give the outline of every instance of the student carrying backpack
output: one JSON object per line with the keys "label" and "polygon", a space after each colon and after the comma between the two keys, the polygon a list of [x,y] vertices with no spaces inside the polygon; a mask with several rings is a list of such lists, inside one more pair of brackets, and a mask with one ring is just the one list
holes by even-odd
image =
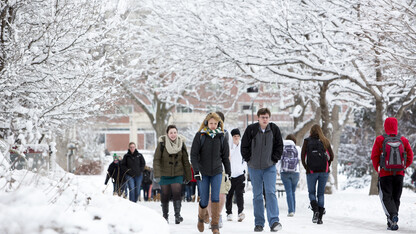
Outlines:
{"label": "student carrying backpack", "polygon": [[295,213],[296,209],[295,193],[297,185],[299,181],[299,175],[300,171],[299,164],[300,147],[296,146],[296,138],[293,134],[289,134],[283,142],[284,146],[283,147],[283,151],[282,156],[277,165],[278,170],[285,189],[286,194],[286,198],[288,206],[288,216],[293,217]]}
{"label": "student carrying backpack", "polygon": [[310,204],[313,214],[312,223],[323,224],[322,218],[325,213],[324,202],[324,194],[325,188],[329,175],[329,167],[334,157],[330,142],[324,135],[320,125],[316,124],[311,128],[309,137],[305,139],[302,148],[301,157],[302,163],[306,171],[308,189]]}
{"label": "student carrying backpack", "polygon": [[413,160],[413,152],[408,140],[404,137],[398,134],[398,122],[396,118],[390,117],[385,120],[384,125],[385,134],[377,136],[377,137],[373,146],[371,157],[374,169],[379,173],[379,180],[378,184],[380,197],[387,219],[387,229],[392,230],[398,230],[398,213],[403,184],[404,173],[405,169],[411,165]]}

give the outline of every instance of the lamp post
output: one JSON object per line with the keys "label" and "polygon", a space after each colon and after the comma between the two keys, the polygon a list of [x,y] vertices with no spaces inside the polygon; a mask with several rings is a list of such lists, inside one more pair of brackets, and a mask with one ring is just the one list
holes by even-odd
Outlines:
{"label": "lamp post", "polygon": [[256,86],[252,86],[252,87],[247,88],[247,94],[250,96],[251,100],[251,107],[252,121],[252,125],[254,122],[254,111],[253,109],[254,101],[258,94],[258,88]]}

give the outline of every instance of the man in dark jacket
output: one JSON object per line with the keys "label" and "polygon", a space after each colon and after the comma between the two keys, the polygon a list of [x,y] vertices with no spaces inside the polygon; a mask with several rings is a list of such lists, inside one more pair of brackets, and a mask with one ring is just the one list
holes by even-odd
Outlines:
{"label": "man in dark jacket", "polygon": [[120,165],[121,155],[119,158],[116,153],[113,156],[113,161],[109,166],[107,171],[107,175],[105,180],[105,184],[106,186],[110,178],[112,178],[113,186],[113,195],[116,195],[121,196],[125,189],[124,190],[125,184],[125,172]]}
{"label": "man in dark jacket", "polygon": [[413,159],[413,152],[408,140],[403,136],[398,135],[398,122],[396,118],[388,117],[384,123],[385,135],[378,135],[373,146],[371,157],[374,168],[379,174],[379,184],[378,182],[380,200],[381,200],[384,211],[387,217],[387,228],[391,230],[398,230],[398,213],[403,185],[404,169],[400,171],[389,171],[388,169],[381,167],[381,157],[383,149],[383,143],[386,136],[397,136],[403,144],[401,150],[405,152],[404,156],[406,156],[405,164],[405,168],[409,167],[412,163]]}
{"label": "man in dark jacket", "polygon": [[146,163],[142,154],[137,151],[136,146],[134,142],[129,142],[129,148],[128,152],[124,156],[121,165],[126,171],[126,177],[127,185],[129,189],[129,200],[133,202],[137,202],[140,194],[140,189],[142,181],[143,176],[142,174]]}
{"label": "man in dark jacket", "polygon": [[275,164],[277,163],[280,158],[283,151],[283,142],[279,128],[273,123],[269,123],[271,114],[270,110],[267,108],[261,108],[257,113],[258,119],[258,123],[251,124],[246,129],[243,136],[241,146],[241,153],[244,159],[247,163],[253,189],[253,204],[255,220],[254,232],[262,232],[265,222],[264,216],[263,187],[264,186],[266,198],[266,208],[268,221],[271,231],[275,232],[283,228],[279,222],[279,212],[277,200],[275,192],[276,175],[277,173]]}

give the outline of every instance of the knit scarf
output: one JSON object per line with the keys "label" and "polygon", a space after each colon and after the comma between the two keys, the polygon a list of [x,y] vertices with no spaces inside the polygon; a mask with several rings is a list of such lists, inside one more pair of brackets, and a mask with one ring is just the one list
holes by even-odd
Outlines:
{"label": "knit scarf", "polygon": [[223,132],[222,131],[220,127],[216,128],[218,129],[212,130],[208,128],[204,128],[203,130],[212,138],[213,138],[217,135],[216,134]]}
{"label": "knit scarf", "polygon": [[176,154],[183,149],[182,148],[182,147],[185,142],[185,137],[181,135],[178,135],[174,142],[166,135],[165,138],[165,147],[168,153],[171,154]]}

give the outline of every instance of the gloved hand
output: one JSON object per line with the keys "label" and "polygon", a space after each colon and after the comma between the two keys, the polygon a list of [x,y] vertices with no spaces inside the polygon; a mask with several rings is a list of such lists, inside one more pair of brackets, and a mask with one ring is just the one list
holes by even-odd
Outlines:
{"label": "gloved hand", "polygon": [[159,183],[161,178],[160,177],[156,177],[152,180],[154,180],[154,182]]}
{"label": "gloved hand", "polygon": [[187,185],[190,181],[189,181],[185,179],[183,180],[183,184]]}
{"label": "gloved hand", "polygon": [[229,175],[228,174],[224,174],[224,182],[227,182],[229,179]]}
{"label": "gloved hand", "polygon": [[200,172],[198,171],[196,171],[194,175],[194,178],[199,181],[202,181],[202,176]]}

